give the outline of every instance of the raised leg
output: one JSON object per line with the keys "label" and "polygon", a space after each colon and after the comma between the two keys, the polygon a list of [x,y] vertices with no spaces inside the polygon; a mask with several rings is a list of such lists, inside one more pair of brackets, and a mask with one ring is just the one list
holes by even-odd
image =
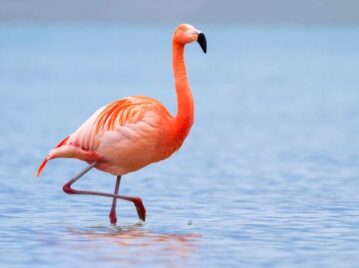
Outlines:
{"label": "raised leg", "polygon": [[[114,196],[112,203],[111,211],[110,212],[109,216],[111,224],[115,224],[117,222],[116,211],[117,198],[115,197]],[[116,183],[115,187],[114,194],[117,195],[119,191],[120,182],[121,180],[121,175],[117,176]]]}
{"label": "raised leg", "polygon": [[63,186],[63,190],[65,193],[72,194],[94,195],[101,196],[105,196],[114,198],[119,199],[126,200],[131,202],[135,205],[137,212],[138,215],[141,220],[145,221],[146,215],[146,211],[142,201],[141,198],[137,197],[121,196],[123,195],[105,193],[92,191],[76,190],[72,188],[71,189],[71,185],[81,178],[84,175],[90,170],[97,165],[97,162],[95,162],[91,164],[76,176]]}

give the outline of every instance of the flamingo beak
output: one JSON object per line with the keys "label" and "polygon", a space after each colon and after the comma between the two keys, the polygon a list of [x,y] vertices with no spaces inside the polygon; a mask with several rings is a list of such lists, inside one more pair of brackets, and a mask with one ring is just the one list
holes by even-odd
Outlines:
{"label": "flamingo beak", "polygon": [[207,42],[204,34],[203,33],[199,33],[198,36],[197,41],[202,49],[205,54],[207,51]]}

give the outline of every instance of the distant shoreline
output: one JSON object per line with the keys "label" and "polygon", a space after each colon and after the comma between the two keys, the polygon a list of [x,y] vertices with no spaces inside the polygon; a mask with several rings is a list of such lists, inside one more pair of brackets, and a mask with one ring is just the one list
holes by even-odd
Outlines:
{"label": "distant shoreline", "polygon": [[138,0],[126,1],[109,1],[81,0],[73,1],[67,0],[59,1],[37,0],[2,0],[0,7],[0,24],[44,23],[95,24],[120,24],[124,23],[139,24],[149,23],[154,24],[175,24],[183,22],[200,23],[255,25],[336,25],[359,25],[359,1],[350,0],[344,1],[336,1],[324,0],[318,1],[306,0],[298,1],[276,0],[255,0],[251,1],[239,0],[208,1],[202,0],[183,0],[180,5],[175,0],[161,1],[142,1]]}

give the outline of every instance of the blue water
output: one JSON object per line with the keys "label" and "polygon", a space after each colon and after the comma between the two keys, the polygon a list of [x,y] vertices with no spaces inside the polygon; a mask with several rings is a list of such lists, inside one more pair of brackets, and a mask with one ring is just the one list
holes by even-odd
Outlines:
{"label": "blue water", "polygon": [[[183,148],[169,159],[123,177],[120,193],[142,197],[148,213],[147,222],[139,223],[133,204],[118,202],[118,222],[116,226],[109,225],[108,215],[111,203],[109,198],[66,195],[62,191],[62,185],[86,166],[78,160],[60,159],[49,163],[40,179],[35,179],[35,172],[43,157],[58,141],[73,131],[100,106],[122,97],[141,94],[156,97],[175,113],[175,102],[170,61],[172,26],[0,26],[0,259],[1,267],[183,267],[357,267],[359,262],[359,53],[359,28],[342,27],[264,28],[231,26],[197,25],[207,34],[208,54],[204,55],[196,44],[186,49],[188,70],[196,106],[195,124]],[[92,171],[77,184],[77,188],[112,192],[115,182],[114,176]]]}

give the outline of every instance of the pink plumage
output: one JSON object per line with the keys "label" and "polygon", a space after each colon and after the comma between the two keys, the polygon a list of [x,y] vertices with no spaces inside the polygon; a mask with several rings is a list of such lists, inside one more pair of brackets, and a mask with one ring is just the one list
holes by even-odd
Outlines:
{"label": "pink plumage", "polygon": [[[173,66],[178,107],[176,116],[172,116],[166,108],[158,101],[150,97],[138,96],[124,98],[107,105],[99,109],[74,132],[60,142],[47,156],[38,168],[37,177],[41,174],[48,160],[59,158],[76,158],[87,162],[91,165],[63,187],[64,191],[71,194],[87,194],[109,196],[113,197],[113,204],[110,215],[111,222],[116,222],[115,206],[118,198],[134,202],[140,218],[145,220],[145,210],[141,199],[118,195],[119,181],[122,175],[138,170],[150,164],[167,158],[180,148],[189,132],[193,122],[194,114],[194,107],[193,100],[187,77],[184,61],[184,45],[197,40],[206,52],[206,41],[203,34],[192,26],[187,24],[182,24],[176,29],[173,39]],[[70,186],[93,167],[117,176],[118,181],[115,188],[115,194],[73,190]]]}

